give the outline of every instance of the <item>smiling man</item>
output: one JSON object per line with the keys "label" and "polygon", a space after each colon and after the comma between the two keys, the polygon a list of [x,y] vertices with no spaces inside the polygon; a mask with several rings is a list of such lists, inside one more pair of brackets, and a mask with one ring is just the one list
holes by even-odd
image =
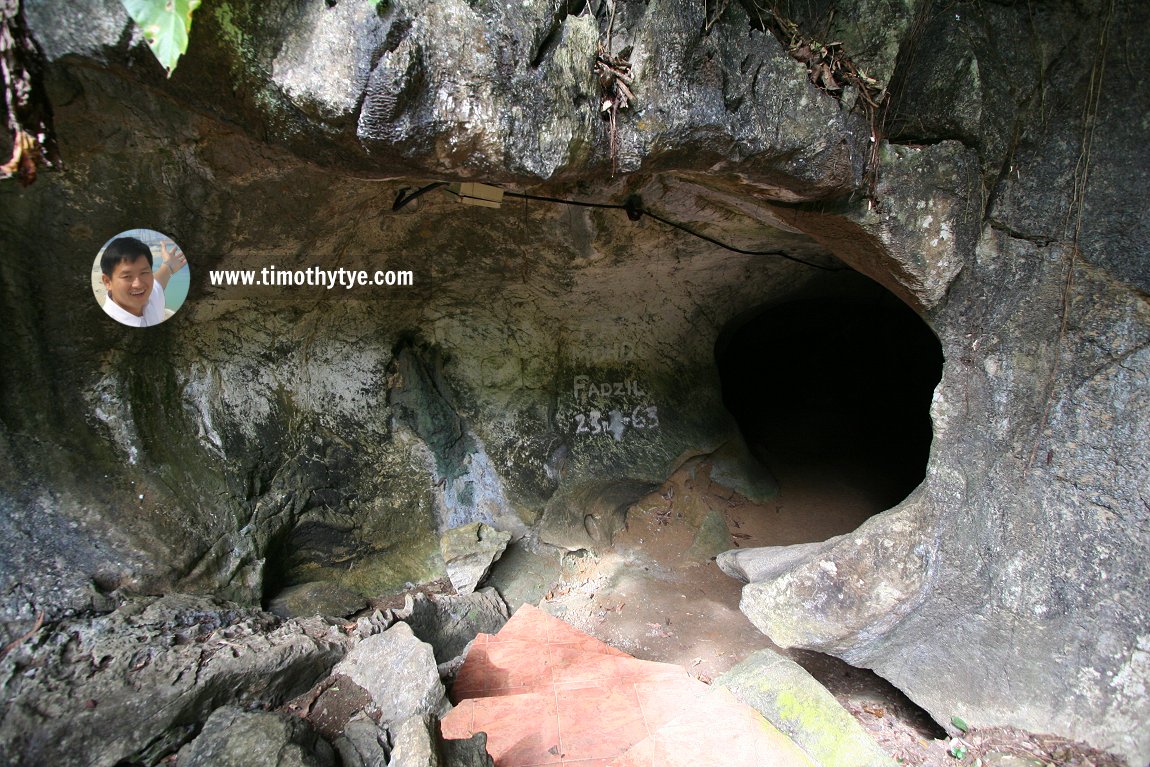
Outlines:
{"label": "smiling man", "polygon": [[102,281],[107,291],[107,298],[103,305],[105,312],[114,319],[126,325],[141,327],[152,326],[166,320],[164,291],[172,275],[186,265],[186,259],[178,248],[170,255],[166,243],[161,246],[163,264],[153,272],[154,261],[150,248],[140,240],[130,237],[122,237],[114,240],[107,246],[101,258]]}

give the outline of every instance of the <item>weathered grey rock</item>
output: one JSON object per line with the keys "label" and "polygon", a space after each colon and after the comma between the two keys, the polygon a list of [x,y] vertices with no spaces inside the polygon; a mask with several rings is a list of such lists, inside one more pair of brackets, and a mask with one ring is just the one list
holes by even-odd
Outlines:
{"label": "weathered grey rock", "polygon": [[767,469],[751,455],[745,442],[741,435],[737,435],[707,458],[711,463],[709,475],[712,482],[734,490],[743,496],[758,503],[763,503],[778,494],[778,485]]}
{"label": "weathered grey rock", "polygon": [[444,739],[440,741],[440,747],[446,767],[494,767],[494,762],[487,750],[487,733],[480,732],[467,739]]}
{"label": "weathered grey rock", "polygon": [[293,104],[315,119],[333,124],[354,117],[370,74],[373,59],[381,52],[390,26],[378,4],[371,2],[346,2],[333,6],[304,6],[293,22],[273,65],[272,80]]}
{"label": "weathered grey rock", "polygon": [[836,537],[823,542],[774,547],[761,547],[746,549],[734,549],[723,552],[715,560],[724,573],[745,583],[755,583],[765,581],[787,571],[797,564],[810,561],[821,553],[831,548],[840,537]]}
{"label": "weathered grey rock", "polygon": [[356,633],[361,638],[365,638],[369,636],[381,633],[396,622],[395,613],[391,608],[385,611],[376,610],[369,616],[362,616],[356,620]]}
{"label": "weathered grey rock", "polygon": [[398,724],[393,732],[394,746],[389,767],[440,767],[445,763],[439,752],[439,746],[437,733],[438,721],[430,715],[426,714],[412,717]]}
{"label": "weathered grey rock", "polygon": [[798,664],[767,648],[756,652],[716,679],[713,684],[729,689],[739,700],[755,709],[796,743],[822,767],[894,767],[895,762],[825,688]]}
{"label": "weathered grey rock", "polygon": [[438,719],[430,715],[415,716],[399,725],[394,732],[394,749],[389,767],[492,767],[494,762],[486,750],[486,733],[478,733],[468,739],[445,740],[440,736]]}
{"label": "weathered grey rock", "polygon": [[179,751],[178,763],[187,767],[246,767],[257,764],[272,767],[335,767],[337,763],[333,749],[310,728],[304,720],[287,714],[261,711],[248,712],[232,706],[224,706],[212,713],[198,737]]}
{"label": "weathered grey rock", "polygon": [[275,705],[304,690],[329,671],[352,643],[338,629],[316,618],[278,624],[274,616],[207,598],[176,595],[130,601],[107,617],[66,621],[0,659],[0,683],[6,692],[0,714],[0,751],[9,765],[29,765],[64,762],[80,765],[112,765],[148,753],[159,759],[195,734],[186,724],[203,720],[220,705]]}
{"label": "weathered grey rock", "polygon": [[[498,211],[466,208],[438,189],[393,212],[396,196],[432,180],[483,179],[566,197],[616,203],[638,194],[647,209],[749,250],[779,250],[832,266],[836,255],[918,307],[941,341],[947,360],[935,400],[931,466],[922,488],[896,511],[755,586],[757,621],[798,643],[831,649],[890,678],[937,717],[1054,731],[1148,761],[1147,702],[1147,442],[1147,219],[1139,202],[1150,168],[1144,141],[1150,59],[1128,53],[1146,48],[1150,7],[1136,0],[981,4],[938,15],[926,4],[860,0],[836,3],[834,27],[858,38],[895,83],[886,146],[874,204],[858,196],[873,126],[809,84],[806,72],[734,2],[707,35],[704,4],[688,0],[618,4],[613,53],[631,45],[637,104],[619,120],[619,175],[611,176],[610,142],[591,65],[607,21],[554,4],[390,2],[375,19],[365,3],[225,2],[198,9],[189,52],[166,80],[117,2],[25,2],[40,42],[66,164],[24,191],[0,181],[0,323],[9,330],[0,366],[0,603],[4,642],[27,632],[42,609],[49,622],[112,606],[116,589],[158,594],[179,586],[255,603],[278,575],[320,577],[374,595],[443,575],[438,530],[504,514],[566,548],[606,545],[619,520],[616,489],[657,486],[687,456],[706,455],[732,438],[714,367],[715,337],[759,308],[821,283],[807,266],[722,250],[643,216],[526,202]],[[111,325],[84,293],[96,249],[115,232],[142,224],[173,234],[188,254],[197,283],[175,322],[138,334]],[[207,270],[269,266],[416,270],[411,293],[258,292],[240,297],[206,285]],[[312,57],[349,34],[339,57]]]}
{"label": "weathered grey rock", "polygon": [[383,725],[402,722],[414,716],[426,713],[440,714],[449,708],[443,686],[440,681],[432,647],[414,636],[410,627],[404,623],[397,623],[383,633],[371,636],[358,643],[332,671],[332,675],[343,674],[370,694],[372,703],[370,710]]}
{"label": "weathered grey rock", "polygon": [[[1146,566],[1129,558],[1128,536],[1141,540],[1142,532],[1114,533],[1123,508],[1140,520],[1150,513],[1144,501],[1149,458],[1133,434],[1150,426],[1144,391],[1150,372],[1144,346],[1150,336],[1146,303],[1112,276],[1077,258],[1066,307],[1072,319],[1064,335],[1059,324],[1072,248],[1064,244],[1042,244],[985,227],[975,250],[966,255],[968,277],[953,283],[934,319],[948,361],[932,407],[935,445],[925,484],[899,507],[869,521],[860,530],[762,577],[744,589],[743,609],[776,643],[827,651],[883,674],[942,723],[956,713],[977,726],[1007,725],[1067,733],[1139,763],[1150,755],[1150,743],[1134,723],[1150,703],[1136,692],[1149,677],[1144,628],[1098,594],[1108,592],[1141,602],[1146,592],[1123,584],[1141,581]],[[1020,657],[1064,657],[1087,645],[1100,651],[1074,675]],[[1007,705],[993,691],[1004,687],[1047,690],[1047,696]],[[945,669],[946,686],[921,669]],[[971,652],[981,660],[974,668],[957,661]]]}
{"label": "weathered grey rock", "polygon": [[432,646],[437,663],[441,666],[463,655],[468,645],[479,633],[496,634],[509,618],[508,606],[494,588],[484,588],[464,596],[417,593],[406,597],[404,607],[395,613],[396,618],[410,626],[415,636]]}
{"label": "weathered grey rock", "polygon": [[451,582],[457,592],[463,595],[472,593],[487,574],[492,564],[502,554],[511,538],[511,534],[480,522],[477,522],[445,531],[441,538],[441,550]]}
{"label": "weathered grey rock", "polygon": [[388,754],[386,747],[387,733],[370,718],[361,712],[348,721],[344,726],[342,733],[333,740],[333,745],[338,753],[344,767],[389,767]]}
{"label": "weathered grey rock", "polygon": [[368,606],[368,601],[361,594],[327,581],[317,581],[289,587],[278,593],[268,604],[268,611],[285,618],[318,615],[346,617]]}
{"label": "weathered grey rock", "polygon": [[712,511],[705,516],[695,537],[686,554],[687,558],[698,561],[707,561],[715,558],[729,548],[731,541],[730,533],[723,515],[717,511]]}

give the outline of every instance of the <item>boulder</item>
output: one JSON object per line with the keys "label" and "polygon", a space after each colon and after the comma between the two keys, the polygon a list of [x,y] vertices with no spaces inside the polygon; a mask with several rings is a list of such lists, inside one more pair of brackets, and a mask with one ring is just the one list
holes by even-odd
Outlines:
{"label": "boulder", "polygon": [[735,549],[724,551],[717,557],[716,562],[724,573],[745,583],[755,583],[763,581],[786,571],[797,563],[807,561],[832,547],[837,537],[822,542],[769,547],[758,547],[746,549]]}
{"label": "boulder", "polygon": [[182,767],[248,767],[252,765],[265,765],[269,767],[337,767],[338,762],[331,747],[311,729],[305,720],[286,714],[262,711],[248,712],[232,706],[218,708],[208,719],[199,736],[179,751],[178,762]]}
{"label": "boulder", "polygon": [[730,531],[721,512],[711,511],[704,517],[691,545],[686,553],[687,558],[694,561],[707,561],[715,558],[729,548],[731,541]]}
{"label": "boulder", "polygon": [[318,581],[291,586],[280,591],[268,604],[268,611],[285,618],[319,615],[346,617],[368,606],[368,601],[363,595],[329,581]]}
{"label": "boulder", "polygon": [[711,465],[708,476],[711,482],[728,488],[757,503],[764,503],[768,500],[777,496],[779,490],[777,482],[763,464],[753,456],[741,435],[736,435],[707,458]]}
{"label": "boulder", "polygon": [[430,715],[415,716],[400,724],[394,734],[394,749],[389,767],[493,767],[493,760],[486,750],[486,734],[481,732],[467,739],[446,740],[441,737],[438,719]]}
{"label": "boulder", "polygon": [[34,643],[25,644],[0,660],[0,682],[6,691],[0,713],[0,750],[14,766],[54,763],[107,766],[148,756],[157,759],[175,750],[195,733],[187,724],[203,721],[220,706],[275,706],[307,689],[341,658],[353,642],[332,625],[316,618],[280,623],[274,616],[218,600],[171,594],[162,598],[133,599],[111,614],[97,618],[65,620]]}
{"label": "boulder", "polygon": [[495,634],[509,618],[508,606],[494,588],[484,588],[466,595],[446,595],[417,593],[406,597],[404,608],[395,611],[395,618],[409,625],[416,637],[432,646],[437,663],[442,667],[463,655],[470,642],[480,633]]}
{"label": "boulder", "polygon": [[333,745],[338,753],[344,767],[389,767],[387,747],[388,733],[377,725],[369,716],[360,712],[345,724],[341,733],[333,739]]}
{"label": "boulder", "polygon": [[399,622],[382,633],[367,637],[354,646],[332,671],[333,675],[344,675],[370,695],[371,701],[367,710],[384,726],[390,726],[425,713],[441,714],[450,707],[440,680],[432,647],[418,639],[407,624]]}
{"label": "boulder", "polygon": [[445,762],[445,767],[494,767],[494,762],[487,750],[487,733],[479,732],[466,739],[442,739],[440,743]]}
{"label": "boulder", "polygon": [[438,722],[434,717],[426,714],[412,717],[398,724],[393,733],[393,748],[391,761],[388,767],[443,767],[444,761],[440,753],[437,734]]}
{"label": "boulder", "polygon": [[475,522],[464,526],[450,529],[443,533],[440,544],[448,575],[456,591],[463,595],[472,593],[487,574],[492,564],[502,554],[511,538],[511,534],[498,530],[481,522]]}

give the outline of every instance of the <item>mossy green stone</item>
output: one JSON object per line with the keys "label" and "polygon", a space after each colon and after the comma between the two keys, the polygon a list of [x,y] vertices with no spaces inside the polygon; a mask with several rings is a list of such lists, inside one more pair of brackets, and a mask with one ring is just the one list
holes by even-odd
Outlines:
{"label": "mossy green stone", "polygon": [[798,664],[768,649],[763,649],[752,655],[716,680],[715,684],[727,688],[742,702],[754,708],[795,742],[822,767],[893,767],[895,763],[829,692]]}
{"label": "mossy green stone", "polygon": [[723,552],[731,548],[731,540],[730,533],[723,515],[717,511],[712,511],[705,516],[692,544],[687,553],[687,557],[692,560],[703,561],[713,559]]}

